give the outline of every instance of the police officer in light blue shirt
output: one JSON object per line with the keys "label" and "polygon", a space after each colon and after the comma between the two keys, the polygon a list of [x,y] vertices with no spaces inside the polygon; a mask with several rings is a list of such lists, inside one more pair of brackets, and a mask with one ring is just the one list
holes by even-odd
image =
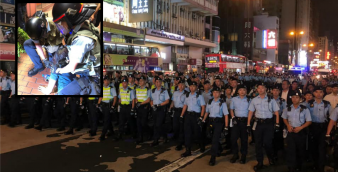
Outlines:
{"label": "police officer in light blue shirt", "polygon": [[211,98],[212,100],[212,91],[211,86],[209,81],[205,81],[204,84],[204,92],[203,90],[202,95],[204,98],[205,102],[208,102]]}
{"label": "police officer in light blue shirt", "polygon": [[14,127],[16,124],[21,122],[20,106],[19,103],[20,98],[16,96],[15,87],[15,77],[16,75],[14,71],[12,71],[10,75],[11,79],[8,79],[7,81],[10,85],[11,92],[9,97],[10,99],[11,118],[11,120],[9,125],[10,127]]}
{"label": "police officer in light blue shirt", "polygon": [[159,144],[158,140],[159,140],[161,133],[164,137],[166,143],[167,139],[166,134],[162,132],[162,125],[165,119],[165,107],[169,102],[169,95],[167,91],[167,90],[162,87],[162,78],[158,77],[156,77],[155,80],[155,84],[156,88],[152,89],[151,98],[151,105],[153,110],[154,124],[154,140],[152,144],[151,145],[152,147],[157,145]]}
{"label": "police officer in light blue shirt", "polygon": [[190,93],[184,89],[185,87],[185,81],[183,80],[179,80],[178,83],[178,91],[175,91],[172,97],[172,101],[169,112],[173,112],[173,128],[174,134],[173,138],[176,139],[177,139],[177,145],[175,149],[179,151],[180,150],[182,150],[182,147],[184,143],[183,121],[183,118],[181,118],[181,115],[184,104],[186,98],[186,94]]}
{"label": "police officer in light blue shirt", "polygon": [[[222,150],[221,149],[221,145],[219,141],[219,139],[221,135],[223,127],[225,123],[224,132],[226,136],[228,133],[228,116],[229,112],[228,111],[227,106],[223,99],[220,98],[220,93],[221,89],[219,87],[215,87],[213,90],[213,99],[209,100],[206,109],[206,114],[202,122],[205,122],[206,119],[209,115],[209,123],[208,127],[211,127],[210,131],[211,130],[213,134],[212,137],[211,158],[208,164],[212,166],[215,165],[215,160],[216,156],[220,154]],[[225,117],[223,121],[223,116]]]}
{"label": "police officer in light blue shirt", "polygon": [[231,101],[230,108],[230,113],[233,125],[231,129],[231,138],[232,150],[233,156],[230,161],[231,163],[235,163],[237,159],[239,159],[238,151],[238,146],[237,142],[240,137],[241,140],[241,151],[242,157],[241,155],[240,163],[243,164],[246,162],[246,158],[248,146],[248,142],[247,123],[247,119],[249,111],[248,108],[251,102],[250,98],[246,96],[247,92],[247,88],[243,85],[239,85],[238,88],[238,92],[239,96],[233,97]]}
{"label": "police officer in light blue shirt", "polygon": [[314,96],[314,100],[309,101],[308,107],[310,111],[311,115],[312,123],[310,127],[310,132],[312,136],[310,142],[312,150],[310,149],[311,154],[312,152],[312,156],[314,159],[314,168],[316,168],[320,171],[324,171],[325,160],[326,158],[325,152],[326,148],[325,137],[327,129],[327,124],[329,121],[329,117],[330,103],[327,101],[323,100],[324,90],[322,87],[315,87],[313,94]]}
{"label": "police officer in light blue shirt", "polygon": [[291,92],[292,105],[290,104],[284,109],[282,117],[285,124],[289,133],[287,135],[286,139],[288,147],[287,148],[287,163],[289,167],[290,171],[300,171],[302,163],[302,159],[304,159],[306,145],[306,137],[307,133],[303,130],[311,124],[311,117],[309,109],[305,106],[300,104],[301,97],[300,93],[295,92]]}
{"label": "police officer in light blue shirt", "polygon": [[[205,107],[205,102],[203,96],[198,93],[197,90],[197,82],[193,81],[194,82],[190,82],[190,93],[186,95],[186,97],[181,116],[182,118],[184,115],[184,124],[185,142],[186,152],[181,155],[182,157],[191,156],[192,134],[194,134],[197,140],[200,144],[200,151],[204,153],[205,149],[203,141],[201,138],[201,127],[199,126],[197,121],[201,122],[204,115]],[[188,112],[185,114],[186,110]]]}
{"label": "police officer in light blue shirt", "polygon": [[[264,83],[259,83],[257,90],[259,95],[252,100],[249,106],[249,113],[247,125],[248,133],[251,129],[250,122],[254,111],[256,116],[255,122],[253,127],[256,147],[256,156],[258,163],[254,168],[255,172],[263,168],[263,143],[269,160],[270,166],[275,164],[273,157],[273,151],[272,142],[274,135],[274,130],[279,131],[279,113],[278,115],[279,108],[275,100],[271,97],[266,95],[266,87]],[[275,122],[272,115],[275,115],[276,120]]]}
{"label": "police officer in light blue shirt", "polygon": [[3,70],[0,70],[0,76],[2,76],[0,84],[0,93],[2,98],[1,99],[1,103],[0,112],[3,119],[4,124],[10,122],[9,109],[8,107],[9,103],[8,96],[9,98],[10,92],[9,88],[10,86],[10,79],[7,78],[7,71]]}

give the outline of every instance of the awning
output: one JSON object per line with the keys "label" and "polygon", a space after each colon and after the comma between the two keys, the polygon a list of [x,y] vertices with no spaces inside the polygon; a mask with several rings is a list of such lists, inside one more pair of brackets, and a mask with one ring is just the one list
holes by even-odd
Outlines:
{"label": "awning", "polygon": [[145,41],[148,42],[152,42],[162,44],[176,45],[183,46],[184,44],[184,42],[180,41],[172,40],[158,37],[147,35],[145,37]]}
{"label": "awning", "polygon": [[211,42],[203,41],[195,39],[185,37],[185,40],[184,45],[188,45],[197,47],[206,48],[212,48],[216,47],[216,44]]}

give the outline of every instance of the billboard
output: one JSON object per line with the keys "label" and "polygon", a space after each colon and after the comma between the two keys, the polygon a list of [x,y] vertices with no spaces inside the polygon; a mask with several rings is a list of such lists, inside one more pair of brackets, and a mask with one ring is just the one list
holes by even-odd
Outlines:
{"label": "billboard", "polygon": [[125,14],[124,7],[119,5],[112,4],[105,2],[103,2],[103,12],[104,20],[107,21],[118,24],[121,22],[125,22]]}
{"label": "billboard", "polygon": [[262,39],[263,41],[263,48],[266,49],[276,49],[277,47],[277,30],[271,30],[267,29],[269,30],[263,30],[263,35],[262,33],[263,39]]}
{"label": "billboard", "polygon": [[153,18],[153,1],[151,0],[129,0],[129,23],[141,22],[146,21],[151,21]]}
{"label": "billboard", "polygon": [[104,54],[104,65],[109,65],[128,66],[132,66],[133,70],[139,71],[142,72],[148,72],[150,67],[157,67],[158,65],[158,57],[143,57],[131,55],[124,55],[108,54]]}
{"label": "billboard", "polygon": [[329,61],[321,61],[318,59],[314,59],[314,60],[310,62],[310,71],[312,71],[316,69],[329,69]]}

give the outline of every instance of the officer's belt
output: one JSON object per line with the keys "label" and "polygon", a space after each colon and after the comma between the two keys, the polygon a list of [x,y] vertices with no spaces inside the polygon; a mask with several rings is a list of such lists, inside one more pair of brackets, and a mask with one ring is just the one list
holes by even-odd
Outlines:
{"label": "officer's belt", "polygon": [[317,127],[324,128],[322,127],[326,128],[328,124],[328,123],[325,122],[321,123],[316,122],[312,122],[310,126],[315,127]]}
{"label": "officer's belt", "polygon": [[102,104],[102,106],[110,106],[110,103],[101,102]]}
{"label": "officer's belt", "polygon": [[122,104],[119,106],[124,107],[131,106],[131,104]]}
{"label": "officer's belt", "polygon": [[257,118],[254,120],[258,123],[272,123],[273,122],[273,118],[267,118],[265,119],[261,118]]}
{"label": "officer's belt", "polygon": [[243,121],[247,121],[248,118],[246,117],[235,117],[237,120],[242,122]]}
{"label": "officer's belt", "polygon": [[188,114],[193,115],[198,115],[200,113],[198,112],[193,112],[195,111],[192,112],[188,111],[187,114],[190,115]]}
{"label": "officer's belt", "polygon": [[139,108],[140,109],[147,107],[149,104],[150,103],[145,103],[147,104],[140,105]]}
{"label": "officer's belt", "polygon": [[182,108],[174,108],[175,111],[182,111],[184,109]]}
{"label": "officer's belt", "polygon": [[209,121],[210,123],[215,122],[222,122],[223,120],[222,119],[224,118],[216,117],[209,117]]}
{"label": "officer's belt", "polygon": [[0,95],[5,95],[9,93],[10,93],[11,90],[1,90],[0,93]]}

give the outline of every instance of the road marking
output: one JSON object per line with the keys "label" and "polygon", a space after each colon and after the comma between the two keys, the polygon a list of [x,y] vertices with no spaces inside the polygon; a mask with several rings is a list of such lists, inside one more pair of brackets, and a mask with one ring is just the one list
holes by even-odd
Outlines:
{"label": "road marking", "polygon": [[178,169],[179,168],[194,160],[210,150],[211,146],[210,144],[209,146],[207,146],[205,151],[202,153],[198,150],[192,152],[192,155],[187,157],[183,157],[164,167],[156,171],[157,172],[171,172]]}

